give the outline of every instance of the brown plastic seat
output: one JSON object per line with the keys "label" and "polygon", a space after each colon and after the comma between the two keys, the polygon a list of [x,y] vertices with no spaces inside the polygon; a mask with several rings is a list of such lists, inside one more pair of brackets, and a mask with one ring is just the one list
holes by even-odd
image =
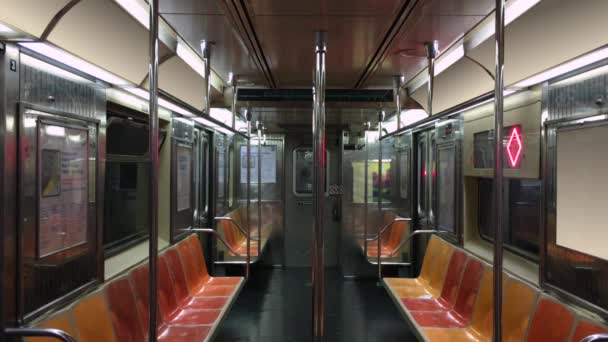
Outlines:
{"label": "brown plastic seat", "polygon": [[201,297],[191,296],[188,289],[186,277],[182,263],[180,259],[179,253],[176,248],[171,248],[164,253],[163,258],[171,272],[174,283],[174,289],[177,301],[181,308],[185,307],[203,309],[221,309],[226,306],[229,298],[227,297]]}
{"label": "brown plastic seat", "polygon": [[557,302],[547,298],[542,298],[538,305],[530,326],[527,341],[530,342],[543,342],[547,341],[556,342],[568,342],[573,327],[575,316],[567,307]]}
{"label": "brown plastic seat", "polygon": [[398,298],[436,298],[440,297],[449,262],[453,249],[451,245],[437,237],[433,237],[430,242],[436,241],[435,254],[430,260],[431,262],[429,266],[428,275],[420,279],[400,279],[390,284],[395,294]]}
{"label": "brown plastic seat", "polygon": [[102,292],[98,292],[90,295],[79,301],[71,311],[75,327],[78,333],[78,340],[81,342],[107,342],[118,341],[115,336],[111,317]]}
{"label": "brown plastic seat", "polygon": [[[432,236],[426,250],[420,275],[416,278],[384,278],[384,282],[392,288],[400,286],[423,286],[428,284],[433,275],[436,271],[441,269],[441,260],[436,260],[440,254],[445,254],[446,250],[451,251],[451,247],[447,242],[436,236]],[[447,269],[447,262],[444,263]]]}
{"label": "brown plastic seat", "polygon": [[604,333],[608,333],[608,328],[599,325],[588,321],[580,321],[576,326],[572,340],[572,342],[579,342],[586,337],[596,334]]}
{"label": "brown plastic seat", "polygon": [[[79,338],[76,333],[76,331],[71,321],[71,319],[67,313],[63,313],[54,317],[41,323],[36,327],[48,329],[50,328],[62,330],[67,333],[71,336],[77,339]],[[57,339],[53,338],[41,337],[29,337],[24,340],[27,342],[57,342]]]}
{"label": "brown plastic seat", "polygon": [[143,342],[145,334],[142,327],[137,310],[135,298],[131,285],[127,277],[123,277],[112,281],[105,289],[106,296],[108,301],[108,305],[117,339],[121,342]]}
{"label": "brown plastic seat", "polygon": [[[411,312],[412,316],[418,325],[425,327],[434,327],[450,329],[453,328],[463,328],[470,324],[472,317],[474,308],[474,304],[480,290],[480,282],[484,274],[484,268],[480,261],[473,259],[469,259],[465,268],[455,304],[453,308],[442,309],[434,311],[415,311]],[[485,279],[486,283],[491,280],[486,275]],[[482,284],[486,286],[488,283]]]}
{"label": "brown plastic seat", "polygon": [[408,310],[413,311],[426,311],[449,310],[454,307],[458,295],[463,271],[468,259],[465,253],[461,251],[454,251],[451,257],[440,298],[434,299],[406,298],[401,300]]}

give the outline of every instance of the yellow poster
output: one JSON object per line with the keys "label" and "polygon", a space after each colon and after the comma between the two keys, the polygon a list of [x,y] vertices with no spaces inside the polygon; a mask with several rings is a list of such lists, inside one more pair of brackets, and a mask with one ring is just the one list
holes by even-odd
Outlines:
{"label": "yellow poster", "polygon": [[[391,180],[391,160],[382,160],[382,177],[381,181],[382,187],[380,185],[378,174],[378,160],[368,160],[367,202],[372,203],[377,202],[378,195],[381,189],[381,191],[385,199],[390,192]],[[353,175],[353,203],[365,204],[365,161],[352,161]]]}

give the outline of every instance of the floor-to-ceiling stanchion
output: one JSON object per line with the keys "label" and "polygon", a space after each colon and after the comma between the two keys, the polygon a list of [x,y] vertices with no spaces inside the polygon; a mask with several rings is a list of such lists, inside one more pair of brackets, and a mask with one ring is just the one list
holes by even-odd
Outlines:
{"label": "floor-to-ceiling stanchion", "polygon": [[364,202],[365,206],[364,211],[364,232],[363,236],[364,248],[364,254],[367,260],[368,256],[368,221],[368,176],[369,154],[369,132],[371,128],[371,123],[366,121],[365,128],[365,159],[364,182]]}
{"label": "floor-to-ceiling stanchion", "polygon": [[258,182],[257,191],[257,217],[258,215],[257,224],[258,247],[257,249],[259,258],[261,254],[262,236],[261,230],[262,216],[262,206],[261,208],[262,200],[262,170],[261,166],[262,160],[262,134],[263,126],[261,122],[262,121],[258,121],[257,133],[258,139],[258,144],[257,167],[257,184]]}
{"label": "floor-to-ceiling stanchion", "polygon": [[382,216],[382,143],[380,139],[382,135],[382,126],[384,118],[384,111],[380,109],[378,116],[378,149],[379,153],[378,156],[378,175],[377,179],[378,185],[378,197],[377,201],[378,209],[378,214],[380,218],[380,222],[377,235],[377,272],[378,280],[381,281],[382,277],[381,252],[381,240]]}
{"label": "floor-to-ceiling stanchion", "polygon": [[158,0],[150,0],[149,33],[149,109],[150,116],[149,121],[149,143],[150,175],[149,218],[149,320],[149,342],[157,342],[157,282],[158,229],[158,194],[159,172],[159,154],[158,150],[159,142],[158,95],[159,40],[158,37],[159,7]]}
{"label": "floor-to-ceiling stanchion", "polygon": [[248,280],[250,273],[250,242],[251,234],[250,236],[251,214],[250,210],[251,202],[251,124],[252,114],[248,107],[246,110],[247,130],[247,175],[246,173],[247,181],[247,235],[248,233],[246,245],[247,250],[246,257],[246,277]]}
{"label": "floor-to-ceiling stanchion", "polygon": [[426,48],[427,57],[428,65],[428,83],[427,112],[429,116],[433,115],[432,105],[433,105],[434,86],[435,70],[434,72],[435,66],[435,61],[437,53],[438,45],[438,41],[430,41],[425,44]]}
{"label": "floor-to-ceiling stanchion", "polygon": [[397,129],[400,129],[402,125],[401,120],[401,76],[394,76],[393,79],[393,90],[395,106],[397,122]]}
{"label": "floor-to-ceiling stanchion", "polygon": [[326,32],[317,32],[316,35],[314,80],[313,95],[313,146],[314,150],[313,165],[313,203],[314,211],[313,215],[312,260],[313,313],[313,341],[318,342],[323,341],[324,331],[324,228],[323,224],[324,218],[324,206],[326,163],[325,113],[325,93],[326,71],[325,67],[326,57]]}
{"label": "floor-to-ceiling stanchion", "polygon": [[238,84],[238,76],[231,73],[230,76],[230,83],[232,87],[233,92],[231,109],[232,113],[232,129],[236,129],[237,107]]}
{"label": "floor-to-ceiling stanchion", "polygon": [[495,117],[494,127],[495,135],[494,148],[495,152],[494,165],[494,187],[493,191],[494,199],[494,225],[495,229],[494,240],[493,274],[494,328],[494,342],[502,342],[502,281],[503,259],[503,159],[504,149],[503,145],[504,135],[503,129],[504,91],[504,24],[505,0],[496,0],[495,21]]}
{"label": "floor-to-ceiling stanchion", "polygon": [[204,40],[201,43],[201,48],[203,57],[204,67],[204,74],[205,76],[203,80],[204,82],[203,92],[204,102],[204,107],[203,111],[205,115],[210,115],[210,90],[211,84],[210,80],[211,72],[210,64],[211,52],[211,42]]}

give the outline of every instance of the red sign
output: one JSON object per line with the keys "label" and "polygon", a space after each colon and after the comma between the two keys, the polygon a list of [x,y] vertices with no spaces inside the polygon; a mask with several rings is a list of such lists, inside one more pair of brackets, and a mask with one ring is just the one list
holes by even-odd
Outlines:
{"label": "red sign", "polygon": [[508,156],[509,168],[518,168],[521,161],[522,154],[523,150],[523,138],[521,132],[521,126],[512,126],[510,130],[509,135],[508,142],[506,146],[506,151]]}

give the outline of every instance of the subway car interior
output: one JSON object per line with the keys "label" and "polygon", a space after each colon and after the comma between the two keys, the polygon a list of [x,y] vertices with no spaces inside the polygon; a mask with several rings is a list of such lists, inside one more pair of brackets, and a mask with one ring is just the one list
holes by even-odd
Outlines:
{"label": "subway car interior", "polygon": [[122,342],[168,341],[273,342],[398,342],[410,341],[575,342],[608,341],[608,85],[608,0],[0,0],[0,267],[3,277],[0,287],[0,341]]}

